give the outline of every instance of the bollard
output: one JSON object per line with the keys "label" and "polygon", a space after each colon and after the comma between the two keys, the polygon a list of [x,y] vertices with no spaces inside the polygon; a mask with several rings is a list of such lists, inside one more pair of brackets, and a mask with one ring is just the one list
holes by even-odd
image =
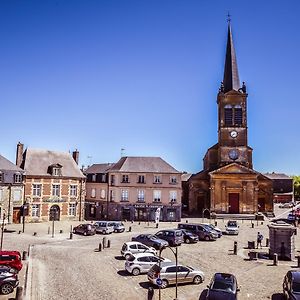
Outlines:
{"label": "bollard", "polygon": [[251,223],[251,227],[254,228],[254,223]]}
{"label": "bollard", "polygon": [[16,290],[16,295],[15,300],[22,300],[23,298],[23,287],[19,286],[18,286]]}
{"label": "bollard", "polygon": [[215,226],[217,226],[217,221],[215,221]]}
{"label": "bollard", "polygon": [[101,252],[102,250],[102,243],[100,242],[98,247],[98,251]]}
{"label": "bollard", "polygon": [[130,225],[128,231],[129,232],[131,232],[132,229]]}
{"label": "bollard", "polygon": [[60,230],[59,233],[62,234],[63,232],[63,230]]}
{"label": "bollard", "polygon": [[158,222],[156,225],[156,228],[158,228]]}
{"label": "bollard", "polygon": [[103,249],[105,248],[106,240],[106,238],[104,236],[103,239],[102,243]]}
{"label": "bollard", "polygon": [[266,247],[269,247],[269,238],[266,238]]}
{"label": "bollard", "polygon": [[109,239],[107,242],[107,248],[110,248],[111,243]]}
{"label": "bollard", "polygon": [[70,239],[73,239],[73,234],[74,233],[70,232]]}
{"label": "bollard", "polygon": [[22,260],[27,260],[27,251],[23,251],[22,256]]}
{"label": "bollard", "polygon": [[151,287],[148,287],[148,300],[152,300],[154,295],[154,291],[153,287],[149,286]]}
{"label": "bollard", "polygon": [[37,234],[37,232],[35,232],[34,231],[33,236],[36,236]]}
{"label": "bollard", "polygon": [[188,220],[186,220],[186,223],[188,223]]}
{"label": "bollard", "polygon": [[261,224],[262,225],[265,223],[262,221]]}
{"label": "bollard", "polygon": [[233,252],[236,256],[237,252],[237,243],[235,240],[234,244],[234,248]]}
{"label": "bollard", "polygon": [[50,225],[48,228],[48,234],[50,234]]}
{"label": "bollard", "polygon": [[140,222],[137,224],[140,225]]}
{"label": "bollard", "polygon": [[274,253],[273,258],[273,265],[276,266],[278,265],[278,254],[276,253]]}
{"label": "bollard", "polygon": [[21,230],[19,230],[18,234],[21,234]]}

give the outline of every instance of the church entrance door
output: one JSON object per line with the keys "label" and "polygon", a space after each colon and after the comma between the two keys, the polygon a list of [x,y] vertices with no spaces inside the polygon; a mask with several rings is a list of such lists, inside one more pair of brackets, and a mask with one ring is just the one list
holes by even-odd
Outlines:
{"label": "church entrance door", "polygon": [[239,213],[239,193],[229,193],[229,213],[230,213],[234,214]]}

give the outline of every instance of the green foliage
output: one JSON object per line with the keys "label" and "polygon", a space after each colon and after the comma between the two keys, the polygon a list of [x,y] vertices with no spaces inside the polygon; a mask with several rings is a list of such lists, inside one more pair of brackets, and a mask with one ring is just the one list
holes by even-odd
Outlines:
{"label": "green foliage", "polygon": [[295,199],[300,199],[300,176],[295,176],[297,175],[293,176],[292,175],[293,180],[294,190],[294,195]]}

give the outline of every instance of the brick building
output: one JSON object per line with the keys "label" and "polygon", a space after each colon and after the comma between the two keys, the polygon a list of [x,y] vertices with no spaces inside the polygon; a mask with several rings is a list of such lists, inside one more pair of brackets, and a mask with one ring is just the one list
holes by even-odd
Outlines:
{"label": "brick building", "polygon": [[85,183],[85,177],[78,166],[79,153],[77,150],[73,152],[73,156],[69,153],[45,150],[33,149],[27,148],[23,153],[23,144],[19,143],[17,146],[16,164],[26,171],[25,184],[25,202],[28,207],[28,214],[25,221],[34,222],[53,220],[79,220],[83,219]]}
{"label": "brick building", "polygon": [[85,171],[87,177],[86,190],[86,219],[105,219],[151,221],[155,220],[155,212],[157,208],[161,208],[160,220],[164,221],[175,220],[180,222],[181,216],[181,173],[175,169],[162,159],[158,157],[122,157],[116,164],[101,164],[93,165]]}

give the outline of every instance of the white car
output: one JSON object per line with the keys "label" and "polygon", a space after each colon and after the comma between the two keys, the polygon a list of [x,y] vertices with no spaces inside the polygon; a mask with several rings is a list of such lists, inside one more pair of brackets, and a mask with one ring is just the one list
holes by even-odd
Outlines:
{"label": "white car", "polygon": [[225,228],[226,234],[231,235],[238,235],[239,231],[239,227],[237,223],[237,221],[233,220],[234,221],[230,220],[229,220],[225,226]]}
{"label": "white car", "polygon": [[281,203],[279,204],[279,208],[291,208],[295,205],[291,202],[287,203]]}
{"label": "white car", "polygon": [[151,253],[155,254],[158,252],[153,247],[149,247],[139,242],[127,242],[123,244],[121,251],[122,256],[125,257],[126,261],[132,254],[143,253]]}
{"label": "white car", "polygon": [[125,269],[130,273],[135,276],[136,276],[142,273],[147,273],[155,263],[159,264],[159,262],[171,262],[170,260],[165,258],[159,257],[155,255],[152,253],[137,253],[139,254],[132,255],[126,260],[125,265]]}

